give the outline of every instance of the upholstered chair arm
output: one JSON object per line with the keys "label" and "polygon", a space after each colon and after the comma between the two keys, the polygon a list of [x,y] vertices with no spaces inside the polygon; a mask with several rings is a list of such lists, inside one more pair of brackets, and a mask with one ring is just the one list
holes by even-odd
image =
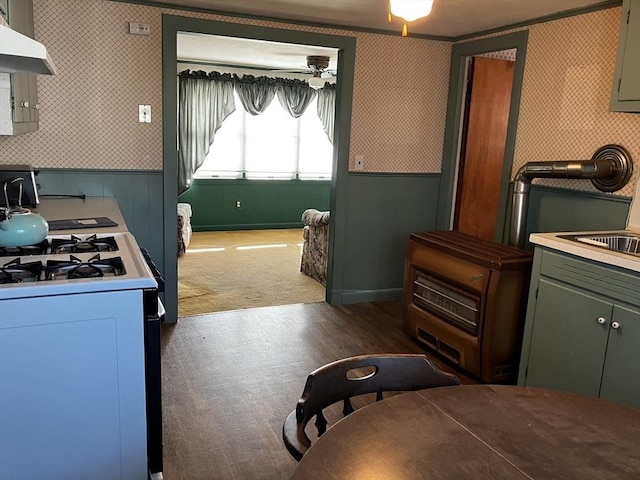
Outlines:
{"label": "upholstered chair arm", "polygon": [[305,225],[315,226],[328,225],[330,218],[330,212],[326,211],[322,212],[315,209],[308,209],[303,212],[301,219]]}

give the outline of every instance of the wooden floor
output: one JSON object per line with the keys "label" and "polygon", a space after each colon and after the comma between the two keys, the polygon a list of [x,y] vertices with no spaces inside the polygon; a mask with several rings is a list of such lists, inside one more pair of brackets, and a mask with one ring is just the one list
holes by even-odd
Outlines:
{"label": "wooden floor", "polygon": [[[308,372],[333,360],[358,354],[390,352],[395,353],[424,353],[423,349],[401,330],[401,308],[399,302],[382,302],[333,307],[325,303],[301,304],[216,313],[182,320],[175,325],[163,325],[163,352],[164,480],[251,480],[255,479],[276,480],[289,478],[297,464],[284,447],[281,437],[282,422],[298,401]],[[459,376],[462,383],[477,383],[458,371],[434,358],[436,365]]]}

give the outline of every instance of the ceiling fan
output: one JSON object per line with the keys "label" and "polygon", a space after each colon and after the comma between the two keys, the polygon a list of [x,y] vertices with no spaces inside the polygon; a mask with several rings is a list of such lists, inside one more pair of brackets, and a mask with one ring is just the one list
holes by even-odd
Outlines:
{"label": "ceiling fan", "polygon": [[307,66],[312,70],[312,76],[308,80],[309,86],[314,89],[319,89],[325,86],[325,82],[335,83],[335,74],[331,71],[328,70],[330,57],[326,56],[313,56],[307,56]]}
{"label": "ceiling fan", "polygon": [[336,79],[336,72],[328,69],[330,61],[330,56],[311,55],[306,57],[307,69],[297,69],[277,70],[282,72],[297,73],[311,73],[311,77],[307,79],[310,87],[317,90],[324,87],[325,83],[335,83]]}

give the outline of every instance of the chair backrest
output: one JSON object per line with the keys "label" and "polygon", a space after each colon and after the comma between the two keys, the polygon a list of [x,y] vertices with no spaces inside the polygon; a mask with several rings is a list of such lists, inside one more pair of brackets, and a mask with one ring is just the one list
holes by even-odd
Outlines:
{"label": "chair backrest", "polygon": [[[302,396],[298,402],[295,410],[290,413],[283,426],[283,439],[288,450],[295,459],[299,461],[311,445],[311,441],[305,432],[305,427],[315,415],[319,437],[326,431],[327,423],[322,412],[327,407],[340,401],[344,402],[343,414],[347,415],[353,411],[350,398],[363,394],[376,393],[376,401],[382,400],[382,392],[412,391],[442,386],[459,385],[459,379],[455,376],[439,370],[425,355],[415,354],[381,354],[377,355],[364,355],[342,359],[326,365],[314,371],[308,376]],[[362,375],[352,371],[363,368],[368,374]]]}

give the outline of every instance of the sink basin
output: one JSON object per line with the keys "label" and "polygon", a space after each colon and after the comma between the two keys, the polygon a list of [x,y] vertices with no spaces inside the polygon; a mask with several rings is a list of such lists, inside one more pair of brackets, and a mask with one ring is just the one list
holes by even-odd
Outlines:
{"label": "sink basin", "polygon": [[558,237],[595,246],[614,251],[633,255],[640,256],[640,234],[635,234],[627,232],[613,232],[615,233],[599,234],[562,235]]}

